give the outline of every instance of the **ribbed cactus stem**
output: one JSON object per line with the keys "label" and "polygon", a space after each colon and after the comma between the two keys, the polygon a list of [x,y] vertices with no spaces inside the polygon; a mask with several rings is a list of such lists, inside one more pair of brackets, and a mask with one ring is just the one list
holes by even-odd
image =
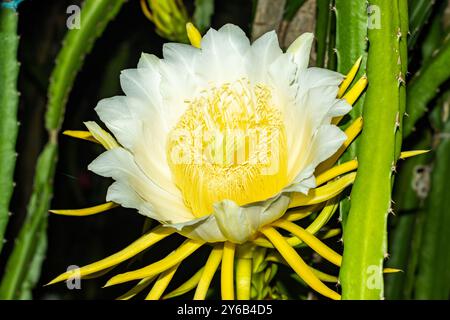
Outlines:
{"label": "ribbed cactus stem", "polygon": [[17,111],[19,100],[19,93],[17,90],[17,82],[19,70],[19,64],[17,60],[17,52],[19,40],[17,33],[18,14],[13,10],[4,8],[0,8],[0,107],[0,206],[0,253],[4,242],[4,234],[10,215],[9,206],[14,187],[13,176],[17,155],[15,147],[18,129]]}
{"label": "ribbed cactus stem", "polygon": [[381,18],[380,28],[370,28],[368,32],[369,46],[367,69],[369,85],[364,104],[363,115],[365,123],[357,153],[359,165],[357,176],[351,195],[351,207],[344,232],[344,248],[343,263],[340,274],[343,299],[383,299],[383,265],[387,250],[386,240],[387,218],[391,208],[392,179],[400,146],[397,133],[401,126],[401,118],[405,92],[403,88],[404,84],[401,80],[405,70],[406,47],[402,44],[402,37],[406,36],[408,30],[403,30],[405,17],[409,13],[403,9],[407,7],[406,0],[370,0],[369,5],[378,10]]}
{"label": "ribbed cactus stem", "polygon": [[47,216],[52,195],[53,181],[58,152],[57,138],[63,119],[66,103],[75,78],[82,65],[85,56],[92,48],[96,39],[100,36],[106,26],[117,13],[125,0],[110,1],[106,0],[86,0],[81,11],[81,28],[69,30],[63,42],[63,46],[56,60],[57,62],[52,74],[48,94],[48,105],[45,117],[49,140],[40,155],[36,166],[33,190],[27,209],[26,220],[17,237],[14,248],[8,260],[3,278],[0,284],[0,299],[16,299],[29,298],[31,294],[30,290],[37,282],[36,273],[39,274],[45,251]]}
{"label": "ribbed cactus stem", "polygon": [[[347,74],[358,58],[362,57],[361,65],[354,81],[360,79],[366,72],[367,50],[367,30],[368,26],[367,5],[367,0],[361,0],[349,1],[343,0],[336,0],[335,4],[336,18],[336,23],[337,71],[343,74]],[[362,95],[356,103],[349,114],[350,118],[349,123],[361,116],[365,95]],[[358,139],[350,145],[342,156],[340,162],[344,162],[355,159]],[[345,228],[346,218],[350,209],[350,201],[347,197],[340,202],[340,216],[342,220],[343,227]]]}

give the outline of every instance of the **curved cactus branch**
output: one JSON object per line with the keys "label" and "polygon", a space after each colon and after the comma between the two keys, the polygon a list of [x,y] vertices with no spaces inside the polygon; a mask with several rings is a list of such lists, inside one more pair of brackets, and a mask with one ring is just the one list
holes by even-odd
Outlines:
{"label": "curved cactus branch", "polygon": [[[57,59],[57,63],[53,72],[48,94],[49,100],[46,115],[46,126],[50,139],[39,157],[35,172],[33,193],[27,208],[27,216],[16,240],[14,248],[8,260],[3,278],[0,284],[0,299],[10,299],[27,298],[31,295],[30,290],[35,285],[37,278],[34,273],[39,272],[43,258],[45,254],[46,230],[48,211],[52,195],[52,185],[58,154],[57,135],[62,122],[67,98],[77,73],[81,68],[84,56],[91,50],[96,39],[103,31],[108,23],[118,12],[125,0],[86,0],[81,12],[82,22],[81,29],[75,29],[68,31]],[[33,266],[33,270],[28,269]]]}
{"label": "curved cactus branch", "polygon": [[408,90],[407,99],[408,103],[407,108],[408,117],[405,119],[404,130],[404,136],[406,137],[414,131],[414,124],[427,112],[427,105],[436,95],[438,89],[444,82],[450,78],[450,68],[448,67],[450,64],[450,37],[448,37],[440,49],[434,53],[433,58],[429,59],[428,63],[423,66],[409,85]]}
{"label": "curved cactus branch", "polygon": [[17,111],[19,99],[19,94],[17,90],[17,81],[19,70],[19,64],[17,60],[17,52],[19,40],[17,33],[18,16],[13,10],[1,8],[0,11],[0,40],[2,44],[0,47],[0,194],[0,253],[2,248],[4,234],[9,218],[9,205],[14,187],[13,177],[16,160],[16,152],[15,147],[18,129],[17,115]]}
{"label": "curved cactus branch", "polygon": [[416,43],[419,36],[423,28],[427,23],[432,11],[433,7],[437,1],[434,0],[410,0],[409,3],[410,8],[409,9],[409,13],[410,17],[409,18],[410,38],[408,43],[409,49],[413,48]]}
{"label": "curved cactus branch", "polygon": [[448,178],[450,174],[450,139],[448,138],[450,134],[450,119],[448,115],[448,110],[450,107],[450,94],[448,94],[444,103],[444,109],[445,111],[441,112],[442,116],[443,129],[437,137],[440,137],[439,144],[436,149],[433,170],[431,174],[431,186],[429,195],[426,202],[426,218],[424,219],[421,246],[417,253],[419,254],[417,274],[415,285],[415,299],[432,299],[443,300],[447,299],[450,291],[450,275],[448,271],[450,267],[450,254],[448,250],[448,235],[450,231],[450,217],[448,209],[450,205],[450,197],[448,197],[448,189],[450,185]]}
{"label": "curved cactus branch", "polygon": [[[354,81],[360,79],[366,72],[367,50],[367,29],[368,25],[367,6],[367,0],[348,1],[344,0],[336,0],[335,4],[336,18],[336,42],[337,70],[346,75],[360,56],[362,58],[361,65]],[[362,115],[362,106],[364,102],[365,95],[362,95],[354,106],[349,114],[351,123],[356,119]],[[340,163],[355,159],[358,141],[354,141],[346,150],[340,159]],[[350,208],[350,202],[347,198],[343,198],[340,204],[340,215],[343,227],[345,228],[346,219]]]}
{"label": "curved cactus branch", "polygon": [[48,103],[46,117],[46,126],[47,130],[52,131],[60,128],[63,118],[66,103],[75,78],[83,63],[85,55],[90,52],[96,40],[102,33],[110,21],[118,12],[125,0],[105,1],[107,0],[86,0],[81,11],[81,28],[69,30],[63,41],[63,46],[56,59],[56,65],[51,75],[50,84],[48,95]]}

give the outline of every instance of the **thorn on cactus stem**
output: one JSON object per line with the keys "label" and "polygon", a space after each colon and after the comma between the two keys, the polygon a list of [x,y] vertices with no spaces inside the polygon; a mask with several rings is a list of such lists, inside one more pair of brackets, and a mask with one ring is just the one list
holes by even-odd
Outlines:
{"label": "thorn on cactus stem", "polygon": [[402,37],[402,33],[400,28],[398,28],[397,35],[397,41],[401,41],[400,40]]}
{"label": "thorn on cactus stem", "polygon": [[388,213],[394,215],[392,216],[396,216],[396,215],[392,207],[390,207],[388,211]]}
{"label": "thorn on cactus stem", "polygon": [[401,71],[400,72],[397,78],[397,79],[399,83],[399,86],[403,84],[404,85],[406,84],[405,80]]}
{"label": "thorn on cactus stem", "polygon": [[393,163],[391,167],[391,172],[393,173],[397,173],[396,168],[396,164]]}
{"label": "thorn on cactus stem", "polygon": [[386,252],[385,254],[384,252],[384,259],[389,259],[390,258],[390,254]]}

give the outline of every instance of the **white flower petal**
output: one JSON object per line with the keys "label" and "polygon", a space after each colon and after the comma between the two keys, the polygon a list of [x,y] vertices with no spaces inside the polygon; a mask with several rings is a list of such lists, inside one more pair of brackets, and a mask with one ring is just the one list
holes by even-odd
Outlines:
{"label": "white flower petal", "polygon": [[158,72],[158,67],[160,60],[158,57],[152,54],[142,53],[140,59],[138,63],[138,69],[142,68],[146,68],[150,69],[154,72]]}
{"label": "white flower petal", "polygon": [[97,105],[96,110],[100,118],[123,146],[132,152],[137,162],[148,177],[161,187],[173,194],[179,194],[179,190],[175,186],[172,181],[171,174],[166,158],[166,148],[165,144],[168,131],[158,110],[149,108],[146,111],[142,101],[134,98],[120,96],[101,100]]}
{"label": "white flower petal", "polygon": [[[269,76],[270,76],[269,69],[270,67],[283,53],[279,45],[278,38],[275,31],[271,31],[266,33],[256,40],[251,46],[251,50],[249,50],[246,59],[246,63],[249,75],[250,81],[257,84],[260,83],[270,83]],[[280,77],[276,77],[277,80]]]}
{"label": "white flower petal", "polygon": [[[308,68],[298,76],[298,91],[296,96],[295,105],[288,109],[285,118],[289,154],[288,165],[288,174],[293,183],[298,183],[298,176],[307,166],[311,164],[308,155],[309,150],[313,150],[314,146],[314,137],[317,133],[319,127],[330,123],[332,116],[337,115],[341,115],[350,110],[349,106],[340,100],[336,98],[338,87],[344,77],[339,73],[323,69],[315,68]],[[337,129],[339,134],[337,138],[341,137],[342,131]]]}
{"label": "white flower petal", "polygon": [[258,230],[262,227],[280,218],[286,211],[290,201],[289,195],[280,194],[280,195],[262,202],[254,203],[244,206],[240,206],[230,200],[224,200],[214,205],[214,213],[205,219],[199,219],[195,225],[191,225],[183,226],[179,232],[189,238],[201,240],[209,242],[231,241],[235,243],[243,243],[254,237]]}
{"label": "white flower petal", "polygon": [[310,54],[314,38],[314,35],[311,33],[304,33],[297,38],[290,46],[287,51],[287,53],[292,55],[292,58],[298,68],[298,73],[299,73],[307,68],[309,63],[310,58]]}
{"label": "white flower petal", "polygon": [[312,147],[308,153],[308,162],[314,166],[316,166],[330,157],[340,148],[347,138],[344,132],[334,125],[321,125],[315,135],[312,142]]}
{"label": "white flower petal", "polygon": [[198,72],[207,83],[214,84],[219,86],[225,83],[235,81],[246,76],[245,63],[245,57],[250,48],[250,44],[249,40],[243,31],[238,27],[228,23],[218,30],[210,29],[202,39],[201,46],[201,60],[197,65]]}
{"label": "white flower petal", "polygon": [[305,194],[305,195],[308,194],[309,190],[316,187],[316,180],[314,174],[316,165],[310,164],[297,175],[289,186],[283,189],[283,192],[297,192]]}
{"label": "white flower petal", "polygon": [[[244,32],[238,26],[226,25],[218,30],[210,29],[203,38],[200,49],[187,45],[170,43],[163,46],[163,60],[148,54],[142,55],[137,68],[123,71],[121,75],[121,84],[126,96],[101,100],[95,110],[123,148],[117,147],[104,153],[91,163],[89,169],[100,175],[111,177],[116,180],[108,190],[107,200],[119,203],[125,207],[136,208],[141,214],[154,218],[166,226],[174,228],[187,237],[211,242],[228,241],[243,243],[253,238],[261,227],[274,221],[284,214],[290,201],[290,192],[306,193],[316,186],[314,172],[317,165],[334,154],[347,138],[339,128],[330,124],[332,118],[344,115],[351,107],[343,100],[336,99],[339,84],[344,80],[341,74],[323,69],[308,67],[313,39],[313,34],[303,34],[291,45],[286,53],[281,52],[275,31],[265,34],[251,45]],[[180,190],[172,183],[172,175],[166,159],[166,138],[192,101],[216,88],[234,89],[231,83],[248,79],[251,86],[262,85],[270,91],[271,100],[263,102],[274,106],[282,112],[287,138],[287,160],[289,185],[276,196],[261,202],[240,206],[233,199],[216,202],[212,214],[197,219],[186,206]]]}
{"label": "white flower petal", "polygon": [[166,191],[158,186],[145,175],[135,162],[131,153],[122,148],[116,148],[103,153],[92,162],[88,167],[88,169],[99,175],[106,177],[110,177],[124,185],[130,186],[134,191],[138,195],[146,202],[150,203],[154,210],[156,215],[161,214],[165,217],[164,221],[172,223],[176,223],[189,221],[195,218],[185,206],[181,196],[176,196]]}
{"label": "white flower petal", "polygon": [[107,192],[106,201],[110,201],[121,205],[121,206],[126,208],[137,209],[139,213],[150,218],[160,220],[165,218],[161,217],[158,213],[154,211],[151,205],[143,200],[132,188],[131,186],[122,182],[117,181],[110,185]]}
{"label": "white flower petal", "polygon": [[197,66],[200,54],[200,50],[191,46],[180,44],[168,43],[163,46],[163,54],[165,58],[160,64],[161,82],[160,91],[163,99],[163,103],[169,128],[172,128],[186,109],[187,105],[185,101],[192,100],[202,88],[200,81],[203,80],[198,76]]}
{"label": "white flower petal", "polygon": [[[352,106],[345,100],[341,99],[337,99],[333,105],[330,109],[327,115],[328,119],[331,120],[330,118],[346,115],[352,108]],[[330,121],[327,122],[330,123]]]}

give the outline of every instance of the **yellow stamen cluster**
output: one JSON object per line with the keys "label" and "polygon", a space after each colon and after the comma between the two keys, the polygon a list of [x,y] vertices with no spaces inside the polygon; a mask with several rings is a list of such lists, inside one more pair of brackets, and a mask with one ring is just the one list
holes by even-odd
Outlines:
{"label": "yellow stamen cluster", "polygon": [[226,199],[232,200],[241,205],[264,200],[273,196],[287,184],[287,161],[286,136],[281,114],[271,103],[271,93],[269,88],[259,85],[252,86],[248,80],[244,79],[203,91],[198,97],[188,103],[188,107],[176,126],[169,135],[167,145],[168,160],[175,182],[182,192],[187,205],[197,217],[212,213],[214,203]]}

